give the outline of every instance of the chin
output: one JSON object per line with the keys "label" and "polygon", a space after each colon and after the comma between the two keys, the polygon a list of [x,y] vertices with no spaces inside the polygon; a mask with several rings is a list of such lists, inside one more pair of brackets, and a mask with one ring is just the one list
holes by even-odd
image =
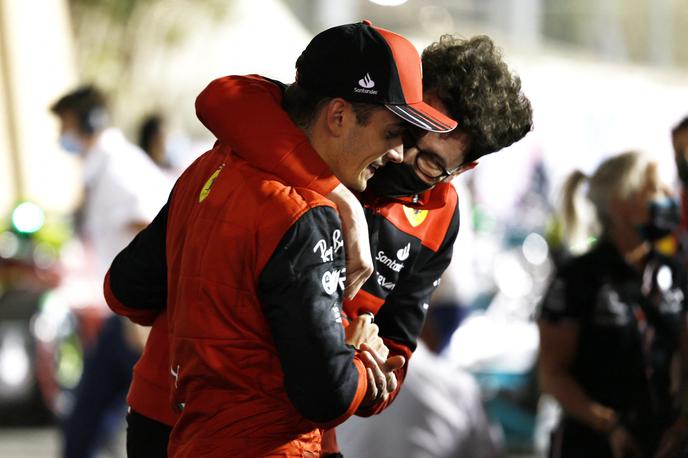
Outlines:
{"label": "chin", "polygon": [[367,180],[363,178],[361,178],[349,183],[344,183],[346,187],[350,189],[351,191],[362,192],[366,189],[367,185]]}

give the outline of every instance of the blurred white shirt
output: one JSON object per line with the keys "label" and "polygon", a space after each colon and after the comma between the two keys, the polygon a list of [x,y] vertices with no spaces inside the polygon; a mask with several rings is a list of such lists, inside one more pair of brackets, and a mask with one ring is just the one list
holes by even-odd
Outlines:
{"label": "blurred white shirt", "polygon": [[498,449],[491,435],[490,427],[483,408],[478,384],[470,374],[449,366],[448,362],[435,355],[420,342],[411,360],[406,380],[396,400],[382,414],[368,418],[353,417],[337,428],[337,440],[344,457],[369,458],[436,458],[465,457],[478,458],[499,456]]}
{"label": "blurred white shirt", "polygon": [[84,166],[84,180],[86,187],[86,197],[84,209],[84,231],[88,242],[94,251],[97,264],[97,277],[101,282],[115,256],[132,240],[136,233],[131,227],[136,224],[151,222],[165,202],[173,184],[141,149],[127,141],[120,130],[110,127],[101,134],[96,145],[86,154]]}
{"label": "blurred white shirt", "polygon": [[457,191],[460,220],[460,229],[453,247],[453,255],[449,265],[443,274],[440,285],[433,295],[432,302],[454,302],[463,307],[468,307],[482,291],[481,281],[476,274],[478,257],[485,254],[478,249],[480,241],[476,237],[472,220],[473,202],[471,194],[461,178],[450,181]]}

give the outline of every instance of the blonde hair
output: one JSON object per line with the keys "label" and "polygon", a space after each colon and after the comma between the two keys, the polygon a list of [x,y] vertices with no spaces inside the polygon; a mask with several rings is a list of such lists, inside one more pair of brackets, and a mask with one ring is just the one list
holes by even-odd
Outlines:
{"label": "blonde hair", "polygon": [[[562,190],[562,205],[563,239],[573,253],[583,251],[587,248],[589,237],[600,235],[606,232],[611,226],[610,203],[614,200],[625,201],[641,189],[644,184],[651,161],[647,156],[636,151],[628,151],[607,159],[601,163],[593,174],[589,177],[579,170],[574,171],[565,181]],[[587,191],[583,189],[587,183]]]}

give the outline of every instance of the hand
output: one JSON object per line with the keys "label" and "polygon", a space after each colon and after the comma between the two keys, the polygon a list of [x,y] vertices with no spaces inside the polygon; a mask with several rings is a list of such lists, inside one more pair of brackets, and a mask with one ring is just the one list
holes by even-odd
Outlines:
{"label": "hand", "polygon": [[360,350],[362,345],[366,344],[374,351],[384,359],[387,358],[389,351],[383,341],[378,334],[379,330],[377,325],[373,323],[373,318],[372,314],[362,314],[352,321],[350,325],[345,330],[345,338],[346,344],[351,345],[356,349]]}
{"label": "hand", "polygon": [[641,448],[626,429],[622,425],[617,425],[609,434],[608,438],[612,452],[613,458],[639,458],[643,456]]}
{"label": "hand", "polygon": [[346,256],[346,278],[344,295],[345,299],[352,299],[374,271],[368,235],[368,226],[362,206],[356,197],[344,185],[339,184],[327,197],[336,204],[341,218]]}
{"label": "hand", "polygon": [[688,440],[688,418],[681,416],[675,423],[664,432],[660,441],[655,458],[669,458],[677,456],[681,456],[681,447],[685,447]]}
{"label": "hand", "polygon": [[361,358],[366,368],[368,383],[366,395],[361,406],[368,406],[387,399],[391,393],[397,389],[398,383],[394,371],[403,367],[405,363],[405,357],[398,355],[394,356],[385,360],[378,355],[369,345],[363,344],[361,348]]}

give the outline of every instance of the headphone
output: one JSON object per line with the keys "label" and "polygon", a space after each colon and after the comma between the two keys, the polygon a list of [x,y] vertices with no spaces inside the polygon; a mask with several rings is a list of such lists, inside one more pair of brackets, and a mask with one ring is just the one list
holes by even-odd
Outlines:
{"label": "headphone", "polygon": [[108,114],[104,107],[99,106],[95,106],[78,114],[79,129],[84,133],[88,135],[93,135],[106,127],[109,120]]}

